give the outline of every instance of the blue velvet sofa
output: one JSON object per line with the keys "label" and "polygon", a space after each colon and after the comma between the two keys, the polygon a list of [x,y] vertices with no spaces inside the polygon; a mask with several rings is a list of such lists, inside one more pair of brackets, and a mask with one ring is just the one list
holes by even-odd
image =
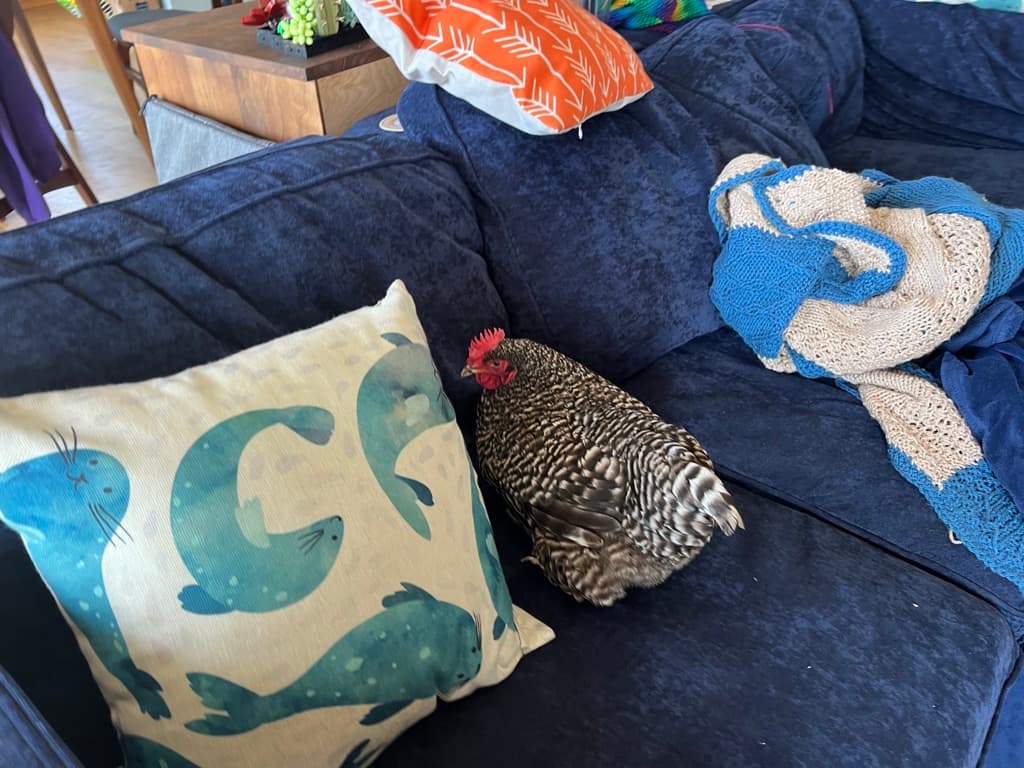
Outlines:
{"label": "blue velvet sofa", "polygon": [[[768,372],[721,321],[706,296],[718,243],[706,212],[708,190],[725,161],[747,151],[852,170],[875,166],[897,176],[954,175],[1003,205],[1024,206],[1024,16],[957,6],[875,0],[738,0],[672,34],[632,36],[657,87],[637,104],[586,123],[583,134],[540,139],[516,133],[433,87],[411,85],[398,105],[405,133],[383,134],[370,119],[342,138],[289,143],[112,204],[0,236],[0,313],[5,329],[0,365],[0,395],[138,379],[176,372],[376,301],[396,276],[410,288],[467,438],[472,435],[474,385],[457,378],[470,336],[496,324],[552,344],[621,383],[667,418],[683,423],[705,444],[748,523],[742,535],[717,539],[696,562],[656,590],[637,592],[611,610],[579,606],[548,585],[535,567],[520,562],[529,544],[491,497],[491,515],[513,598],[556,630],[558,640],[531,656],[501,685],[439,709],[380,756],[381,766],[873,766],[1020,768],[1024,763],[1024,682],[1020,682],[1024,595],[952,541],[922,497],[893,470],[878,427],[852,397],[828,383]],[[0,664],[9,676],[0,734],[18,732],[0,751],[4,765],[58,765],[62,759],[107,768],[121,759],[106,709],[66,626],[12,532],[0,530]]]}

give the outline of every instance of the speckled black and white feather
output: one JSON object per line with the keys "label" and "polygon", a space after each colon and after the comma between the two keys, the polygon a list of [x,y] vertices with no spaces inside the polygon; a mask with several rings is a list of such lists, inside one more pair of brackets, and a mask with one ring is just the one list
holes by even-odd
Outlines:
{"label": "speckled black and white feather", "polygon": [[485,359],[507,360],[518,372],[513,381],[482,394],[478,409],[476,440],[483,476],[500,491],[513,514],[533,537],[533,558],[551,582],[579,600],[606,606],[625,596],[627,588],[656,586],[692,560],[706,545],[716,527],[729,535],[744,524],[705,451],[685,429],[666,423],[641,402],[573,360],[542,344],[522,339],[505,339]]}

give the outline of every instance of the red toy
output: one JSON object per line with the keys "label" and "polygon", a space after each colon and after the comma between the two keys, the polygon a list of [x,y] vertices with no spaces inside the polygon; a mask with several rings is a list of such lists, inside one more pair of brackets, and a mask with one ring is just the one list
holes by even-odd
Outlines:
{"label": "red toy", "polygon": [[287,4],[286,0],[267,0],[262,5],[255,8],[242,18],[242,24],[250,26],[257,26],[261,27],[266,25],[270,22],[287,14]]}

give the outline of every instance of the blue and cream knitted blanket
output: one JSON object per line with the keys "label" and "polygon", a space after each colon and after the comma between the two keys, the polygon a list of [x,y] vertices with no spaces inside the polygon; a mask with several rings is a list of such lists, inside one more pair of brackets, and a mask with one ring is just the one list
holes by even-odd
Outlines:
{"label": "blue and cream knitted blanket", "polygon": [[985,9],[1012,12],[1024,12],[1024,0],[912,0],[916,2],[939,2],[947,4],[962,5],[971,5],[981,10]]}
{"label": "blue and cream knitted blanket", "polygon": [[840,386],[857,395],[884,432],[893,466],[921,491],[946,526],[987,566],[1024,589],[1024,516],[995,477],[963,418],[936,381],[912,362],[934,350],[961,329],[972,316],[1007,291],[1024,269],[1024,211],[995,207],[962,183],[938,177],[902,182],[873,170],[859,174],[809,166],[788,167],[763,155],[741,155],[726,166],[711,191],[709,208],[724,248],[715,265],[711,296],[722,316],[771,370],[835,379]]}

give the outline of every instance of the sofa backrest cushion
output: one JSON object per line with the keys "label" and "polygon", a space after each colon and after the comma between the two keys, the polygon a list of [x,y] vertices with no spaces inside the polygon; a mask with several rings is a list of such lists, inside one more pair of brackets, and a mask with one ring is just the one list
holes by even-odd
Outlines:
{"label": "sofa backrest cushion", "polygon": [[985,10],[970,6],[929,3],[892,2],[888,0],[850,0],[859,17],[865,53],[865,99],[862,134],[891,139],[908,139],[935,144],[1020,150],[1024,148],[1024,14]]}
{"label": "sofa backrest cushion", "polygon": [[848,139],[855,133],[862,117],[863,99],[864,50],[857,16],[849,0],[739,0],[717,10],[743,32],[745,47],[777,84],[791,96],[823,147]]}
{"label": "sofa backrest cushion", "polygon": [[707,296],[711,266],[719,248],[707,212],[707,193],[722,164],[740,153],[758,151],[785,159],[823,163],[825,159],[802,110],[787,88],[780,87],[749,50],[746,31],[719,17],[709,16],[692,21],[644,50],[641,57],[657,88],[644,98],[616,113],[597,116],[584,126],[582,141],[575,135],[540,138],[525,136],[432,86],[411,85],[397,108],[408,138],[441,150],[458,166],[474,193],[492,274],[508,309],[512,333],[531,337],[560,349],[614,379],[628,376],[689,339],[718,328],[720,322]]}
{"label": "sofa backrest cushion", "polygon": [[469,193],[455,169],[431,150],[402,141],[340,139],[291,143],[139,195],[0,237],[0,315],[5,321],[4,355],[0,356],[0,397],[53,389],[138,380],[172,373],[321,322],[379,299],[393,280],[402,278],[416,301],[446,387],[455,402],[478,389],[458,376],[469,339],[483,328],[506,323],[505,311],[479,253],[483,244]]}

